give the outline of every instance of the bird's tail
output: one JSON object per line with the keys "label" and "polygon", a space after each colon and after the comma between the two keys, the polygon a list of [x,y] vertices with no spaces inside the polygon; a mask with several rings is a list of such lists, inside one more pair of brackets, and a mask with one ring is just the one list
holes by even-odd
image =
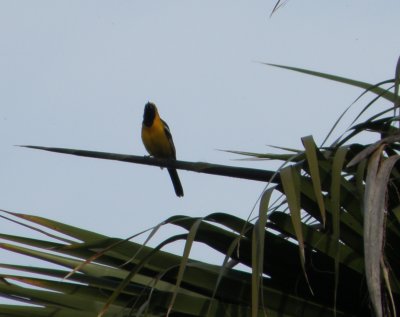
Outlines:
{"label": "bird's tail", "polygon": [[168,169],[169,174],[171,178],[175,191],[175,192],[178,197],[180,197],[184,196],[183,189],[177,172],[176,169]]}

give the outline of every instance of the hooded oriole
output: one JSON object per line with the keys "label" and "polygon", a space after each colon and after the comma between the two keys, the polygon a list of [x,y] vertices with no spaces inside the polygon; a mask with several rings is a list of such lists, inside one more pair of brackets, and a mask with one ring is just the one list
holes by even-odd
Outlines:
{"label": "hooded oriole", "polygon": [[[154,103],[148,102],[145,106],[144,111],[141,135],[144,146],[149,154],[157,158],[163,158],[176,159],[176,152],[171,133],[167,124],[167,123],[160,118],[157,108]],[[182,186],[176,169],[168,168],[169,173],[177,196],[180,197],[184,195]]]}

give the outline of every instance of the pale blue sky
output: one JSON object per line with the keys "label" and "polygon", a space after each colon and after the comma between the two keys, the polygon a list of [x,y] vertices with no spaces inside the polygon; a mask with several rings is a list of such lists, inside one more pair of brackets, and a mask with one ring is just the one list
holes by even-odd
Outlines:
{"label": "pale blue sky", "polygon": [[[174,214],[201,216],[214,212],[225,212],[246,218],[264,187],[262,183],[205,175],[183,171],[179,172],[185,192],[184,199],[176,198],[167,171],[158,168],[69,156],[13,147],[17,144],[63,147],[140,155],[146,154],[140,138],[140,129],[144,104],[150,99],[157,104],[161,115],[168,123],[173,133],[178,159],[271,169],[275,166],[268,162],[249,162],[233,161],[237,156],[215,150],[225,149],[268,152],[267,144],[300,148],[300,137],[312,134],[320,143],[341,112],[357,97],[361,90],[320,79],[260,65],[257,61],[276,63],[306,68],[375,83],[393,77],[394,69],[400,50],[400,41],[398,36],[400,4],[398,0],[372,1],[290,1],[270,19],[269,14],[275,3],[271,1],[93,1],[0,1],[0,198],[0,209],[39,215],[108,235],[124,238],[149,227]],[[24,234],[27,230],[0,220],[0,232]],[[172,227],[159,236],[165,236],[178,229]],[[2,259],[14,259],[10,255],[2,252]],[[181,245],[169,249],[180,253]]]}

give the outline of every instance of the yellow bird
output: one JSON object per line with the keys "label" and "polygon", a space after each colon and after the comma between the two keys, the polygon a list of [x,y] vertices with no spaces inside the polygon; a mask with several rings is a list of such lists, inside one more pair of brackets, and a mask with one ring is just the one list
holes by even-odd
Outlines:
{"label": "yellow bird", "polygon": [[[171,133],[167,123],[160,118],[156,105],[154,103],[148,102],[145,106],[144,111],[141,135],[143,143],[148,153],[156,158],[172,159],[176,161],[176,152]],[[182,186],[176,169],[168,168],[168,171],[170,176],[177,196],[181,197],[184,195]]]}

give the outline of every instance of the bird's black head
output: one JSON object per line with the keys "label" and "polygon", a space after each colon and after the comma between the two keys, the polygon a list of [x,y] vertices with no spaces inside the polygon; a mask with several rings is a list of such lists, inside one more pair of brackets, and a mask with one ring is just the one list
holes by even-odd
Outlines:
{"label": "bird's black head", "polygon": [[145,105],[143,119],[143,124],[146,126],[151,126],[156,115],[157,111],[157,109],[154,103],[149,102]]}

